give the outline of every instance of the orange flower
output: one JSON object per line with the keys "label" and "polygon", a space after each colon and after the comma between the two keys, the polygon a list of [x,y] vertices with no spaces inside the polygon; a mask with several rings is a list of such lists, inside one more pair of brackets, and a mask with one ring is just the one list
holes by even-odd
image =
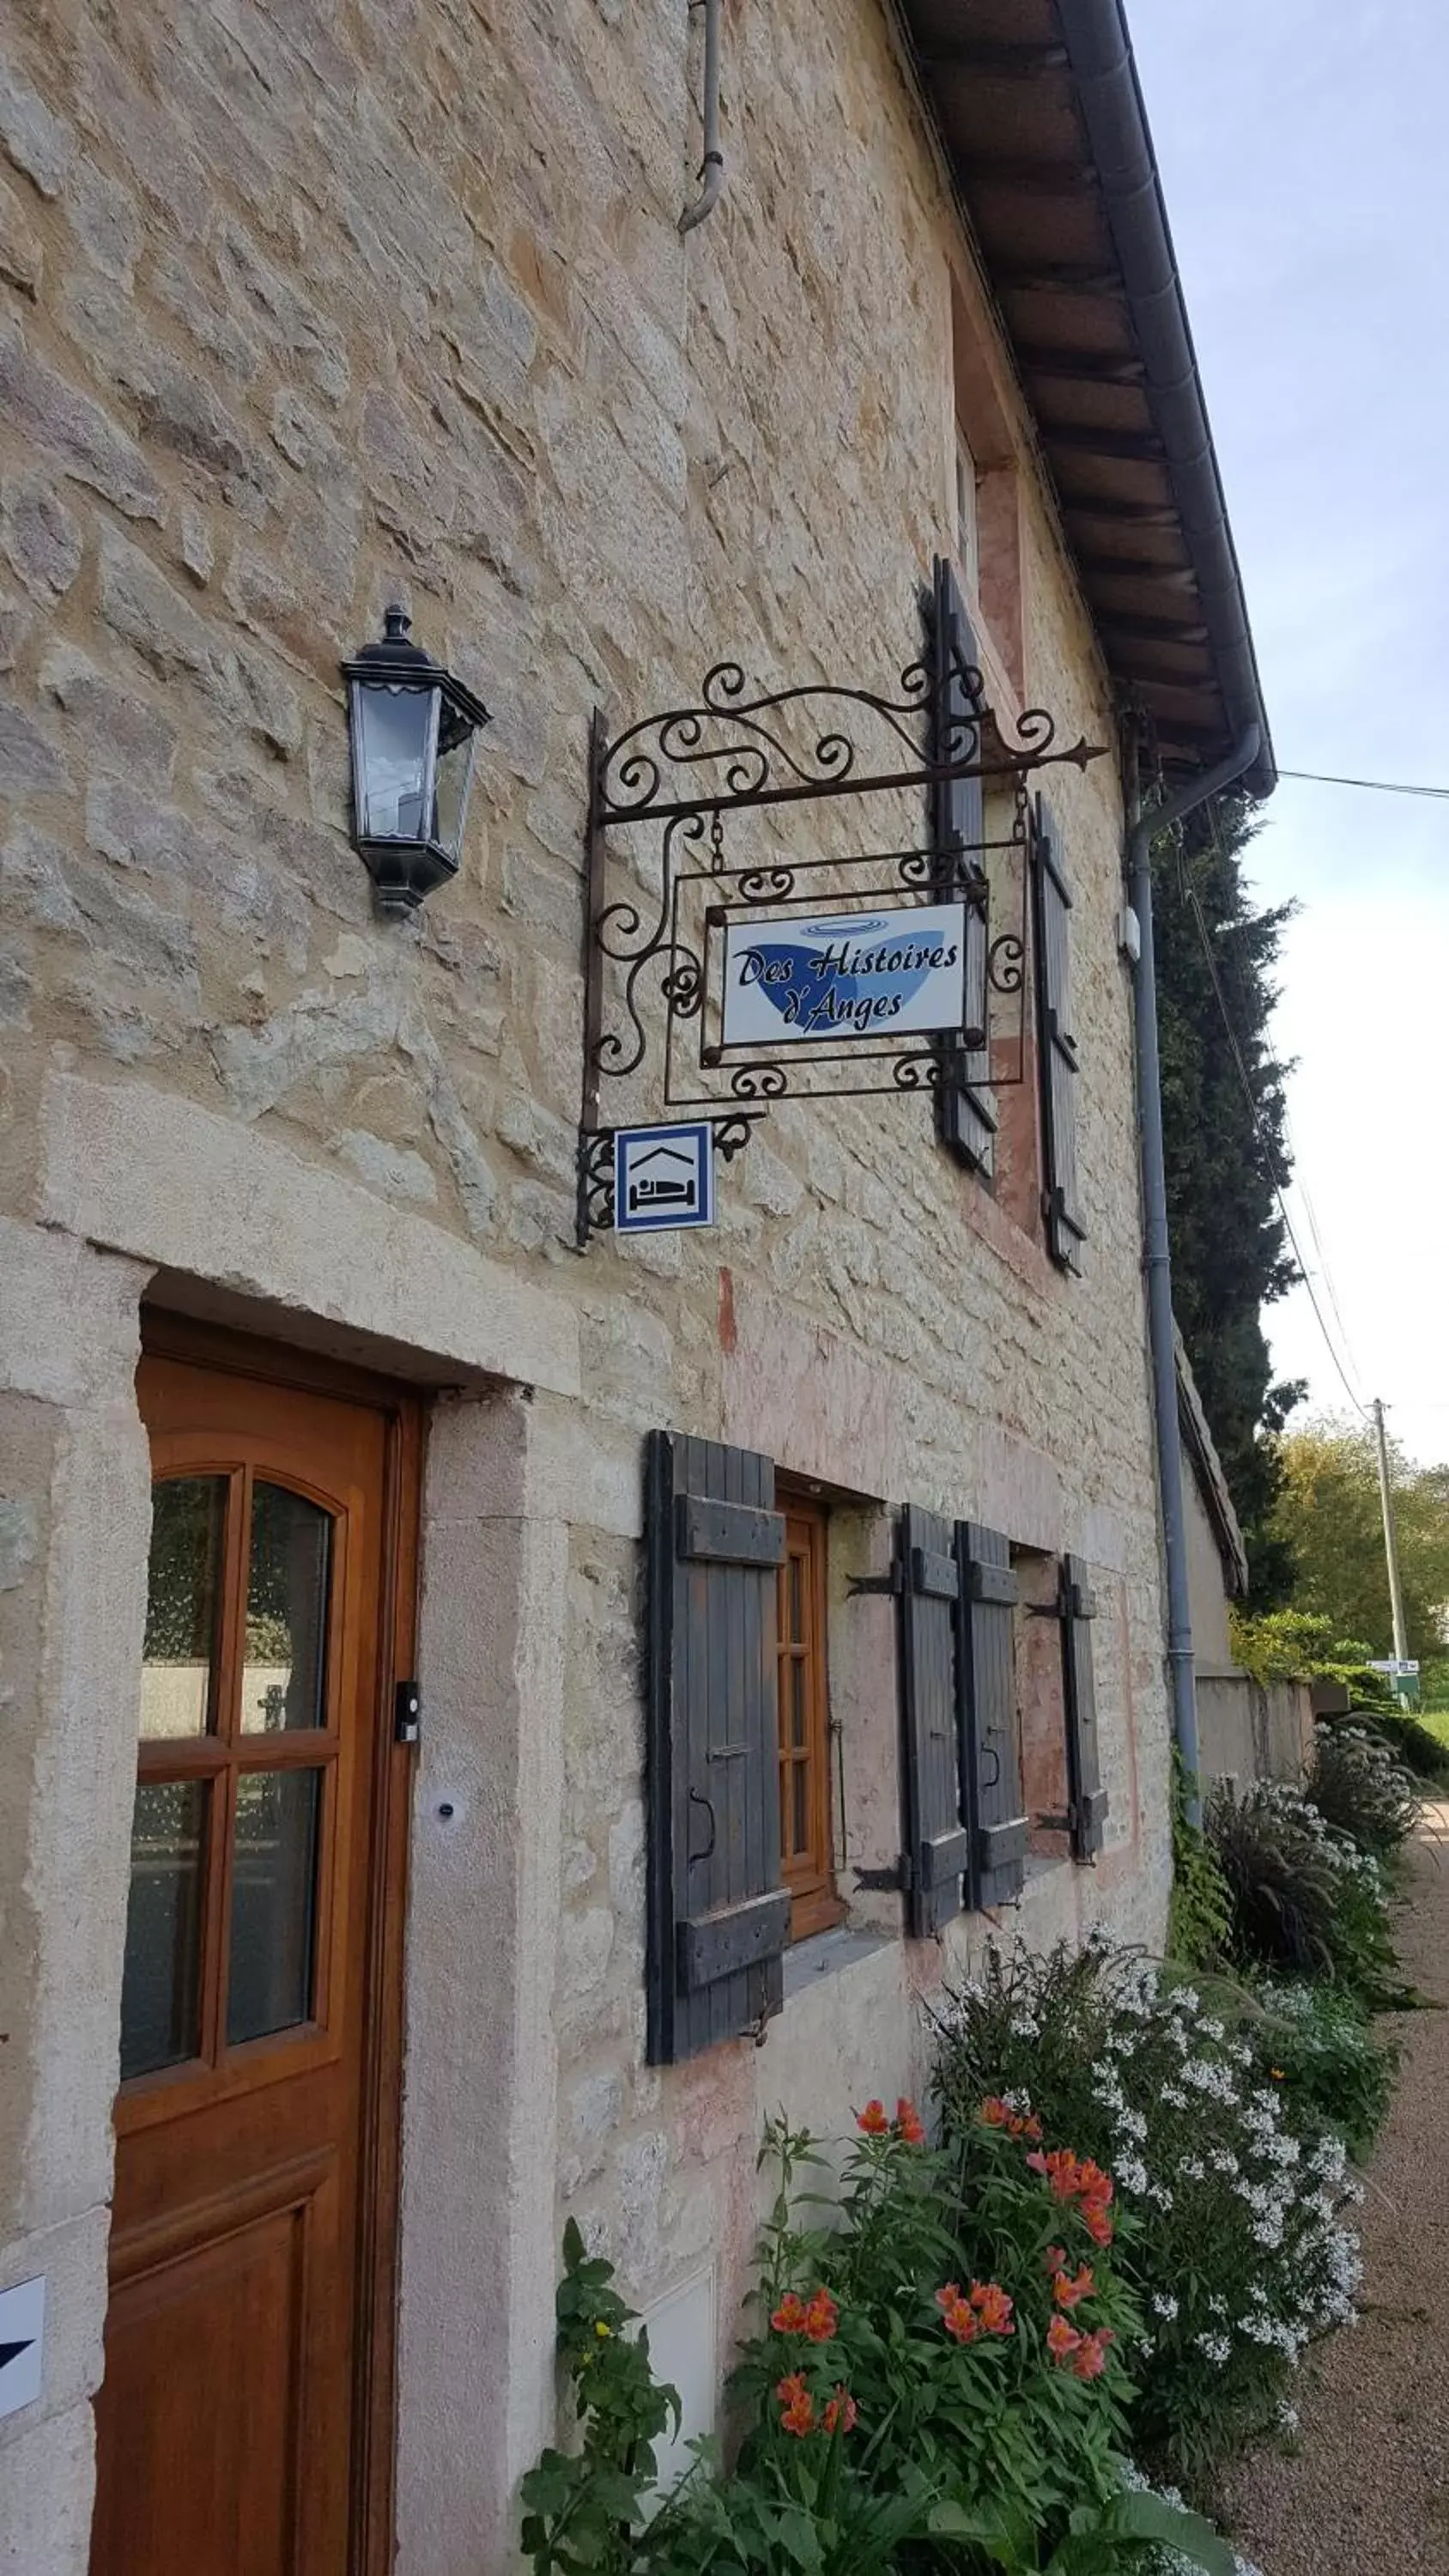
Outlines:
{"label": "orange flower", "polygon": [[1009,2127],[1012,2115],[1006,2103],[999,2097],[989,2097],[982,2101],[979,2115],[983,2124],[989,2127]]}
{"label": "orange flower", "polygon": [[771,2316],[770,2323],[775,2331],[789,2335],[798,2334],[805,2330],[807,2311],[805,2305],[795,2292],[789,2292]]}
{"label": "orange flower", "polygon": [[1053,2285],[1053,2296],[1058,2306],[1064,2309],[1073,2309],[1081,2300],[1094,2296],[1095,2286],[1093,2273],[1089,2267],[1081,2266],[1073,2279],[1062,2269],[1057,2271]]}
{"label": "orange flower", "polygon": [[1065,2268],[1068,2258],[1066,2250],[1057,2244],[1047,2248],[1044,2259],[1047,2271],[1053,2274]]}
{"label": "orange flower", "polygon": [[1054,2316],[1047,2331],[1047,2348],[1053,2359],[1059,2362],[1064,2361],[1077,2352],[1084,2342],[1083,2336],[1069,2324],[1064,2316]]}
{"label": "orange flower", "polygon": [[895,2127],[898,2135],[906,2144],[921,2145],[925,2139],[925,2128],[914,2105],[907,2097],[899,2097],[896,2108]]}
{"label": "orange flower", "polygon": [[973,2342],[982,2330],[981,2323],[968,2300],[962,2294],[958,2284],[950,2283],[936,2293],[936,2302],[942,2311],[945,2330],[963,2345]]}
{"label": "orange flower", "polygon": [[981,2330],[986,2333],[1005,2336],[1013,2334],[1015,2330],[1012,2320],[1013,2301],[998,2284],[983,2284],[973,2281],[970,2293],[970,2304],[977,2314]]}
{"label": "orange flower", "polygon": [[867,2135],[882,2135],[888,2132],[890,2124],[882,2101],[873,2097],[856,2116],[859,2129]]}
{"label": "orange flower", "polygon": [[1094,2380],[1102,2375],[1106,2366],[1108,2348],[1115,2339],[1110,2329],[1104,2328],[1079,2340],[1079,2348],[1071,2355],[1067,2365],[1074,2375],[1085,2381]]}
{"label": "orange flower", "polygon": [[802,2374],[796,2372],[782,2379],[775,2392],[782,2405],[781,2425],[784,2430],[795,2437],[802,2437],[813,2430],[815,2423],[814,2404]]}
{"label": "orange flower", "polygon": [[1020,2134],[1037,2141],[1041,2140],[1043,2133],[1040,2118],[1034,2114],[1025,2116],[1019,2123],[1019,2133],[1015,2128],[1012,2134]]}
{"label": "orange flower", "polygon": [[835,2393],[825,2406],[822,2419],[824,2430],[831,2435],[839,2428],[842,2433],[849,2433],[855,2426],[857,2419],[856,2401],[841,2384],[837,2384]]}
{"label": "orange flower", "polygon": [[828,2342],[835,2334],[838,2322],[838,2311],[835,2301],[827,2289],[822,2286],[813,2293],[805,2309],[802,2330],[809,2340],[818,2343]]}
{"label": "orange flower", "polygon": [[1096,2204],[1083,2207],[1081,2214],[1086,2230],[1096,2244],[1105,2248],[1113,2242],[1113,2226],[1104,2209]]}

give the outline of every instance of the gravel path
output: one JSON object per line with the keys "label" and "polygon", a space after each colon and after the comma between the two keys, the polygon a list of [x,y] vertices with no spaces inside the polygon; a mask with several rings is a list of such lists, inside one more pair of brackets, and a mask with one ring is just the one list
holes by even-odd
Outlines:
{"label": "gravel path", "polygon": [[[1362,2220],[1365,2266],[1360,2325],[1337,2336],[1300,2374],[1301,2441],[1295,2458],[1261,2454],[1225,2483],[1224,2514],[1238,2547],[1260,2563],[1264,2576],[1407,2576],[1410,2570],[1449,2576],[1449,2010],[1404,2015],[1392,2023],[1405,2048],[1395,2105],[1370,2170]],[[1429,1811],[1437,1841],[1422,1840],[1413,1852],[1410,1900],[1398,1928],[1405,1977],[1433,2000],[1449,2003],[1449,1809],[1449,1804]]]}

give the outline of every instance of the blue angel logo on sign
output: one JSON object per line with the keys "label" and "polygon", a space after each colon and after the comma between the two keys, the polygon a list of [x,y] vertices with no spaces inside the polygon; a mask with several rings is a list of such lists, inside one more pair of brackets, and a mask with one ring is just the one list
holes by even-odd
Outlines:
{"label": "blue angel logo on sign", "polygon": [[948,904],[903,908],[796,924],[779,920],[727,925],[722,1041],[725,1046],[922,1034],[962,1028],[965,1014],[965,906]]}

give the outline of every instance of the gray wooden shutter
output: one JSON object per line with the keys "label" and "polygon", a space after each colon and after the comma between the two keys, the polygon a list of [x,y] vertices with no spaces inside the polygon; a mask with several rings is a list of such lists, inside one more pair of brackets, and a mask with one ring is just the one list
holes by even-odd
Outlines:
{"label": "gray wooden shutter", "polygon": [[1035,922],[1035,953],[1044,1164],[1043,1204],[1050,1257],[1062,1268],[1080,1273],[1080,1248],[1085,1236],[1078,1185],[1076,1116],[1077,1046],[1072,1023],[1070,964],[1070,914],[1072,902],[1054,822],[1044,797],[1037,798],[1032,867]]}
{"label": "gray wooden shutter", "polygon": [[965,1678],[966,1762],[972,1824],[973,1902],[983,1908],[1013,1901],[1023,1883],[1029,1829],[1023,1800],[1014,1667],[1014,1612],[1019,1589],[1010,1562],[1010,1545],[1005,1535],[970,1522],[957,1528],[957,1550],[962,1576],[962,1658]]}
{"label": "gray wooden shutter", "polygon": [[648,1584],[648,2052],[650,2063],[674,2062],[749,2030],[780,2009],[791,1898],[780,1885],[775,1573],[785,1554],[785,1521],[774,1509],[774,1467],[764,1456],[661,1430],[650,1435],[646,1463],[646,1537]]}
{"label": "gray wooden shutter", "polygon": [[898,1524],[902,1765],[905,1816],[907,1928],[917,1938],[938,1933],[963,1907],[962,1879],[970,1863],[970,1839],[963,1822],[960,1732],[957,1677],[958,1566],[951,1523],[914,1505],[905,1507]]}
{"label": "gray wooden shutter", "polygon": [[[983,787],[979,777],[937,782],[931,793],[932,848],[942,892],[965,886],[974,897],[968,924],[966,967],[967,1022],[984,1033],[987,1023],[987,954],[989,937],[986,881],[979,857],[962,856],[978,848],[984,836]],[[972,684],[976,644],[954,569],[946,558],[935,559],[928,633],[928,664],[932,679],[931,759],[941,765],[953,755],[953,725],[978,718],[981,702]],[[990,1090],[990,1046],[947,1048],[937,1099],[938,1131],[943,1142],[965,1166],[990,1175],[994,1167],[996,1113]]]}
{"label": "gray wooden shutter", "polygon": [[1095,1609],[1086,1560],[1070,1554],[1062,1561],[1059,1600],[1062,1625],[1064,1688],[1071,1849],[1074,1860],[1089,1861],[1102,1846],[1109,1798],[1101,1782],[1091,1632]]}

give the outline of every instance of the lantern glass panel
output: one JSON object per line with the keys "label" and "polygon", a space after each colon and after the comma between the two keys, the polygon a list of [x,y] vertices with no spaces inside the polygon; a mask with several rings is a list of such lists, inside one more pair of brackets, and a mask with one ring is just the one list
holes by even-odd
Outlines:
{"label": "lantern glass panel", "polygon": [[432,837],[455,862],[460,857],[477,737],[472,724],[454,709],[443,706],[437,762]]}
{"label": "lantern glass panel", "polygon": [[440,693],[435,689],[365,683],[354,688],[358,781],[367,837],[427,840],[430,820],[427,790]]}

